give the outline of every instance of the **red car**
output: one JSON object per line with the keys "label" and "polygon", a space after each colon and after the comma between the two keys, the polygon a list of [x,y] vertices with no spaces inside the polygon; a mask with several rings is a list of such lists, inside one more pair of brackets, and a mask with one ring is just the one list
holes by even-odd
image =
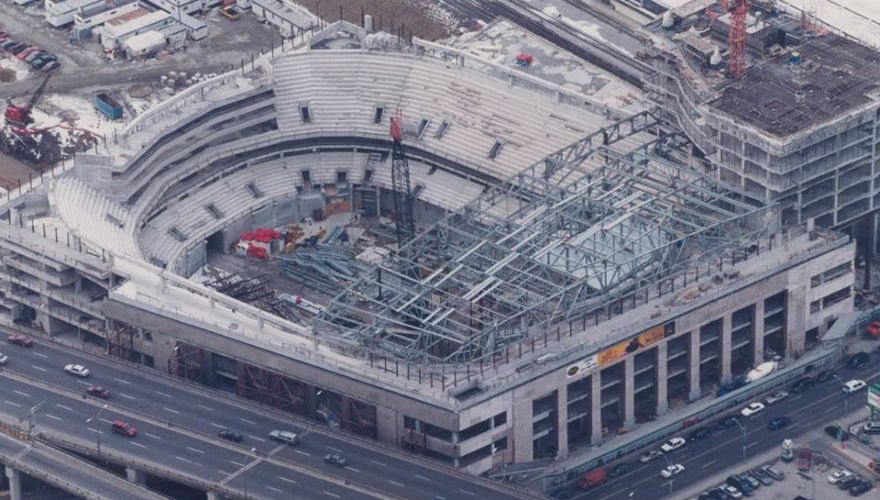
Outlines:
{"label": "red car", "polygon": [[20,334],[13,334],[8,337],[8,342],[12,344],[17,345],[28,348],[33,347],[34,343],[33,339],[28,336]]}
{"label": "red car", "polygon": [[104,399],[110,399],[110,391],[100,386],[95,385],[91,385],[86,388],[86,393],[92,396]]}
{"label": "red car", "polygon": [[135,437],[137,434],[137,429],[126,422],[120,421],[114,421],[112,424],[112,432],[124,435],[128,437]]}

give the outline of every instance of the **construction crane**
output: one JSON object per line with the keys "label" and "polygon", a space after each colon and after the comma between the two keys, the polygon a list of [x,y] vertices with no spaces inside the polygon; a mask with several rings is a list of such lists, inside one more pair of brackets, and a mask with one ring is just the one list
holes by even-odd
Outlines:
{"label": "construction crane", "polygon": [[402,248],[406,242],[415,235],[414,202],[410,179],[410,172],[405,150],[402,142],[404,130],[402,114],[399,109],[391,120],[390,133],[393,140],[392,153],[392,183],[394,207],[394,215],[396,223],[396,232],[398,248]]}
{"label": "construction crane", "polygon": [[51,76],[50,73],[37,88],[31,97],[26,103],[18,105],[13,103],[11,99],[7,99],[7,107],[5,111],[5,120],[7,125],[22,129],[34,121],[31,115],[33,109],[43,94]]}
{"label": "construction crane", "polygon": [[729,72],[734,78],[738,79],[745,75],[747,68],[747,60],[746,60],[748,45],[747,18],[750,6],[749,0],[718,0],[720,4],[725,11],[730,13],[730,25],[728,41],[728,49],[729,53],[728,66]]}

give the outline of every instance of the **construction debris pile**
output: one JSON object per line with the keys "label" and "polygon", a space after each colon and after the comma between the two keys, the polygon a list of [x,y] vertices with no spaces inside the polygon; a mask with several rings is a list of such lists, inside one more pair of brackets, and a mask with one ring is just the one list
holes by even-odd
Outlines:
{"label": "construction debris pile", "polygon": [[266,275],[247,278],[235,273],[231,273],[205,283],[205,285],[225,295],[244,302],[281,317],[290,319],[291,314],[287,306],[278,298],[274,289],[269,285],[270,281]]}
{"label": "construction debris pile", "polygon": [[339,292],[361,273],[366,271],[365,266],[354,259],[356,252],[353,248],[335,245],[318,245],[299,248],[292,254],[286,255],[282,258],[281,267],[283,273],[289,278],[306,286],[327,294],[334,295]]}

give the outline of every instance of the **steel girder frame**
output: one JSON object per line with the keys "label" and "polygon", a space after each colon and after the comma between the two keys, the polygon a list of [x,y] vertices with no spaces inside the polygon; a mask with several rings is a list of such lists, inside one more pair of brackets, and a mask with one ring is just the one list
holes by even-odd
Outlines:
{"label": "steel girder frame", "polygon": [[306,409],[304,405],[306,387],[302,383],[279,374],[250,365],[244,363],[238,376],[237,394],[244,397],[261,402],[280,409],[294,413],[306,414]]}
{"label": "steel girder frame", "polygon": [[134,350],[134,346],[133,342],[134,338],[132,326],[124,323],[114,322],[113,326],[110,330],[107,338],[108,354],[112,357],[117,357],[129,361]]}
{"label": "steel girder frame", "polygon": [[[570,319],[620,298],[627,292],[680,272],[696,258],[705,259],[740,247],[765,229],[767,218],[753,218],[770,207],[745,204],[741,195],[686,167],[651,152],[676,143],[676,137],[662,137],[622,155],[604,145],[590,151],[604,154],[604,164],[584,166],[589,154],[571,154],[579,163],[569,164],[559,152],[553,159],[536,163],[447,217],[408,243],[402,251],[379,265],[375,276],[365,276],[336,298],[319,321],[366,350],[386,352],[413,362],[464,363],[491,356],[503,345],[529,336],[551,324]],[[424,278],[414,280],[404,271],[418,265]]]}

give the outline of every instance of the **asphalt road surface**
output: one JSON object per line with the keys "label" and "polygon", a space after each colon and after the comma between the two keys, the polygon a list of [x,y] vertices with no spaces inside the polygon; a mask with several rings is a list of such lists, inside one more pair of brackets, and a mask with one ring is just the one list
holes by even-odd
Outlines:
{"label": "asphalt road surface", "polygon": [[[670,497],[669,481],[660,477],[660,471],[668,465],[662,456],[646,464],[640,463],[636,455],[628,460],[634,464],[633,470],[624,476],[610,481],[601,487],[577,494],[573,498],[596,500],[629,499],[630,492],[635,492],[632,498],[676,498],[676,492],[714,475],[744,472],[738,465],[743,459],[743,432],[738,425],[720,432],[705,440],[694,443],[689,442],[683,447],[667,455],[672,463],[684,465],[685,471],[673,478]],[[735,413],[740,422],[746,425],[745,453],[747,457],[762,453],[772,448],[781,449],[782,440],[789,437],[796,442],[799,435],[818,429],[842,419],[845,411],[845,396],[838,381],[834,379],[815,385],[811,390],[801,394],[794,394],[786,387],[789,397],[766,408],[762,413],[747,418]],[[838,376],[845,381],[856,378],[871,382],[880,378],[880,364],[876,355],[872,355],[869,365],[860,370],[851,370],[842,367],[837,369]],[[768,420],[780,416],[789,416],[793,424],[783,430],[772,431],[767,429]],[[848,407],[851,412],[866,404],[866,390],[849,395]],[[697,426],[683,431],[679,436],[686,438],[691,431],[701,427]],[[719,477],[719,484],[725,480]]]}
{"label": "asphalt road surface", "polygon": [[[338,479],[369,487],[399,498],[430,499],[440,496],[450,499],[468,498],[491,499],[514,498],[516,494],[506,489],[500,490],[485,480],[469,476],[444,466],[385,451],[336,432],[310,429],[290,416],[264,411],[251,405],[193,389],[170,378],[148,374],[110,360],[91,356],[37,339],[35,346],[29,349],[8,344],[0,345],[0,350],[10,357],[4,371],[32,378],[69,391],[66,398],[4,377],[0,386],[0,412],[17,416],[45,397],[51,401],[37,416],[38,425],[58,428],[71,435],[91,439],[98,430],[105,431],[102,444],[157,460],[170,458],[183,469],[199,472],[212,471],[210,476],[219,481],[254,459],[248,454],[251,448],[293,465],[301,465]],[[289,498],[293,487],[299,496],[307,486],[316,492],[340,490],[338,486],[304,475],[284,477],[273,464],[260,464],[229,481],[228,486],[238,488],[246,480],[249,485],[265,482],[267,497]],[[173,432],[165,425],[151,425],[134,418],[127,418],[143,433],[133,440],[109,433],[109,424],[116,416],[113,409],[133,411],[159,421],[172,423],[174,428],[200,434],[195,438]],[[111,390],[108,409],[101,414],[102,424],[89,426],[83,423],[95,414],[96,406],[81,402],[83,390],[93,383]],[[274,429],[290,430],[304,436],[297,447],[287,447],[268,440],[267,434]],[[92,370],[88,379],[80,379],[64,372],[62,367],[69,363],[80,363]],[[220,428],[229,428],[245,434],[244,442],[236,445],[215,436]],[[345,468],[325,463],[322,456],[330,452],[343,454],[349,460]],[[337,492],[345,498],[358,498],[354,491]]]}

